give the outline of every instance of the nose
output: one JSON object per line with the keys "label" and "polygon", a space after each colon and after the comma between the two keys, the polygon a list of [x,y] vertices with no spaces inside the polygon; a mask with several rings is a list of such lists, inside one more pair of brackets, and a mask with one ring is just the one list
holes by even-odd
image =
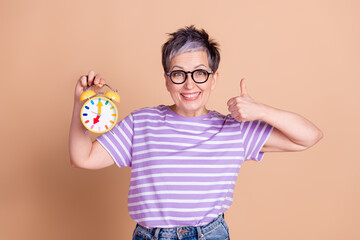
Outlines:
{"label": "nose", "polygon": [[186,75],[187,73],[187,78],[185,82],[184,87],[188,88],[186,89],[190,89],[194,88],[195,84],[195,83],[192,78],[191,76],[191,72],[187,72]]}

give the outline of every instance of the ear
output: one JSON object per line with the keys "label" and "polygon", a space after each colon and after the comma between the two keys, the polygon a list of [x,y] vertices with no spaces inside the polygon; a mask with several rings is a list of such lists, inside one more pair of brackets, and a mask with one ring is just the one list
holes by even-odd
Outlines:
{"label": "ear", "polygon": [[165,84],[168,91],[169,91],[170,84],[168,79],[168,75],[167,77],[166,73],[164,73]]}
{"label": "ear", "polygon": [[219,76],[219,72],[217,70],[216,72],[212,74],[212,81],[211,90],[214,90],[217,84]]}

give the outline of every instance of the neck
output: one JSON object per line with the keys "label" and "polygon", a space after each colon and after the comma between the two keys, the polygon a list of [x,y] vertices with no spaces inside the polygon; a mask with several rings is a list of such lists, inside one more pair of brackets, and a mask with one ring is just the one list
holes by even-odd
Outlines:
{"label": "neck", "polygon": [[179,115],[187,117],[197,117],[205,115],[210,112],[209,111],[209,110],[204,107],[201,109],[189,112],[184,112],[178,109],[176,105],[173,105],[169,106],[172,111]]}

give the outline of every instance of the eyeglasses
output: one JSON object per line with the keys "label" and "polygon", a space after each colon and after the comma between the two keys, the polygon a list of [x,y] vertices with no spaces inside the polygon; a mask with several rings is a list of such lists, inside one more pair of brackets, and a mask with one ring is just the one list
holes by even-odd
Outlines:
{"label": "eyeglasses", "polygon": [[187,79],[188,74],[191,73],[191,76],[194,82],[198,84],[200,84],[205,83],[208,79],[210,74],[214,73],[213,72],[208,70],[201,69],[197,69],[191,72],[191,71],[176,70],[166,73],[167,76],[169,76],[171,81],[175,84],[183,84]]}

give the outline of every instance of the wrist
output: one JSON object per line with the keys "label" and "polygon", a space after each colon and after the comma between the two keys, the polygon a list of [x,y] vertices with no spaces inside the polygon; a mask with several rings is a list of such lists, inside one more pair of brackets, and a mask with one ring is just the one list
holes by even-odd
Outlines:
{"label": "wrist", "polygon": [[270,121],[269,120],[269,116],[271,116],[271,112],[275,109],[274,108],[270,106],[265,104],[259,103],[259,109],[260,107],[259,114],[260,112],[259,116],[259,120],[266,122]]}

